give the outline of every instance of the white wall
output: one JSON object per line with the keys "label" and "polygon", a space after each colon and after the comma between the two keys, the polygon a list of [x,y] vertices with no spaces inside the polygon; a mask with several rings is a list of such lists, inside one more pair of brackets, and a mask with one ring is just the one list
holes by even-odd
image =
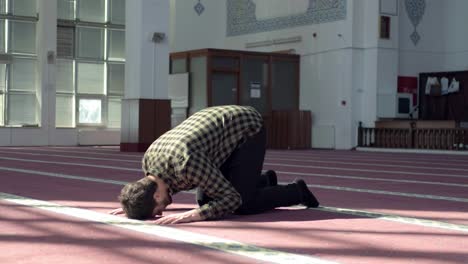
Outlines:
{"label": "white wall", "polygon": [[400,22],[400,54],[399,75],[416,76],[422,72],[453,71],[468,70],[468,31],[463,29],[468,23],[468,16],[465,14],[468,9],[468,1],[462,0],[441,1],[433,0],[426,0],[426,10],[421,22],[417,29],[422,38],[416,46],[411,42],[409,36],[414,30],[402,3]]}
{"label": "white wall", "polygon": [[[203,48],[217,48],[271,52],[281,50],[294,49],[297,54],[301,55],[300,106],[301,110],[310,110],[313,114],[312,146],[320,148],[352,148],[356,142],[354,130],[360,117],[353,116],[353,107],[356,107],[358,98],[353,92],[354,83],[362,80],[353,78],[353,71],[362,72],[362,57],[356,57],[353,45],[353,19],[354,1],[347,0],[347,14],[346,19],[333,22],[294,27],[284,29],[230,37],[226,37],[226,20],[227,10],[226,1],[212,0],[202,1],[206,8],[203,14],[199,16],[193,10],[194,3],[181,0],[173,0],[171,13],[176,16],[172,20],[171,52]],[[297,14],[307,6],[309,2],[305,0],[291,1],[273,1],[276,6],[272,5],[272,1],[255,0],[257,20]],[[298,36],[302,38],[301,42],[278,45],[273,45],[248,49],[245,44],[255,42],[264,41]],[[360,65],[356,68],[354,59],[360,59]],[[359,2],[364,0],[355,0]]]}
{"label": "white wall", "polygon": [[201,1],[205,8],[200,16],[194,10],[195,1],[177,0],[170,0],[170,36],[169,36],[171,52],[209,48],[223,48],[226,31],[226,0],[207,0]]}

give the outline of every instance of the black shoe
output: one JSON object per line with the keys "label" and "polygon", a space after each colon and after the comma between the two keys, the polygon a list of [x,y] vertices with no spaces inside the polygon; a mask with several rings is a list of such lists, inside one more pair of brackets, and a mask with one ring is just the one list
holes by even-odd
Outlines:
{"label": "black shoe", "polygon": [[263,174],[261,175],[264,176],[266,178],[267,182],[267,186],[277,186],[278,184],[276,172],[272,170],[268,170]]}
{"label": "black shoe", "polygon": [[308,207],[309,208],[315,208],[319,206],[319,202],[316,198],[308,188],[304,180],[300,179],[296,179],[295,182],[297,185],[299,190],[300,196],[301,204]]}

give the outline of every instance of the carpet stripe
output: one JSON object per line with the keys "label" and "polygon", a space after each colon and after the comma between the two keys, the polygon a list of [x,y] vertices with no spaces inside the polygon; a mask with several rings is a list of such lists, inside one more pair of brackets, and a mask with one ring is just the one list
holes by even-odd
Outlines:
{"label": "carpet stripe", "polygon": [[[434,200],[441,200],[468,203],[468,199],[456,197],[441,196],[420,194],[397,192],[393,192],[387,191],[366,189],[346,187],[325,185],[312,185],[310,184],[307,186],[316,188],[329,189],[341,191],[357,192],[362,193],[368,193],[386,195],[399,196],[415,198],[429,199]],[[119,167],[109,166],[95,165],[85,164],[80,166],[94,167],[101,168],[121,170],[134,171],[141,171],[138,169],[132,169]],[[16,169],[5,167],[0,167],[0,170],[7,170],[28,173],[29,170]],[[31,169],[31,173],[41,175],[47,176],[54,175],[59,175],[61,174],[50,173],[46,172],[32,171]],[[62,164],[60,165],[80,164],[78,163],[55,162],[41,161],[34,161],[32,162]],[[22,159],[7,158],[1,157],[0,158],[1,159],[18,160],[22,160]],[[29,160],[24,160],[25,161],[31,161]],[[72,177],[77,177],[76,175]]]}
{"label": "carpet stripe", "polygon": [[[459,187],[468,187],[468,184],[449,183],[441,182],[434,182],[410,180],[403,180],[383,178],[357,177],[359,176],[334,175],[330,174],[310,173],[305,173],[285,171],[274,170],[280,173],[290,174],[294,175],[309,176],[322,177],[333,178],[354,179],[370,181],[376,181],[395,182],[406,183],[423,184],[444,186]],[[0,156],[0,159],[29,162],[38,163],[43,163],[64,165],[79,166],[92,167],[108,169],[124,170],[131,171],[135,171],[139,172],[142,170],[133,168],[112,166],[91,164],[84,163],[66,162],[50,161],[36,160],[5,157]],[[97,158],[70,156],[60,156],[65,157],[81,159],[90,159],[114,161],[124,161],[126,160],[111,159]],[[450,175],[444,175],[447,177],[453,177]],[[461,176],[464,178],[468,178],[468,176]],[[275,164],[280,166],[283,164]],[[31,154],[34,155],[41,155],[39,154]],[[458,176],[452,176],[455,177],[460,177]],[[267,165],[269,163],[264,163]]]}
{"label": "carpet stripe", "polygon": [[432,181],[432,182],[427,181],[405,180],[394,179],[380,178],[376,178],[364,177],[354,176],[334,175],[330,174],[310,173],[305,173],[285,171],[278,171],[274,170],[278,173],[286,174],[303,176],[310,177],[320,177],[331,178],[352,179],[368,181],[372,181],[393,182],[403,183],[422,184],[431,185],[455,187],[468,188],[468,184],[450,183]]}
{"label": "carpet stripe", "polygon": [[468,178],[468,175],[450,174],[431,173],[427,172],[418,172],[396,171],[383,170],[365,169],[346,168],[336,167],[319,166],[307,165],[301,165],[285,164],[281,164],[265,162],[264,165],[289,167],[302,168],[325,169],[334,170],[346,171],[365,172],[369,172],[385,174],[400,174],[411,175],[430,176],[449,177],[464,178]]}
{"label": "carpet stripe", "polygon": [[[397,168],[416,169],[429,169],[433,170],[452,171],[456,171],[465,172],[468,170],[465,168],[449,168],[446,164],[444,165],[448,167],[442,168],[440,167],[421,166],[404,165],[398,164],[383,164],[379,163],[359,162],[352,162],[336,161],[318,160],[310,159],[304,160],[298,159],[286,158],[266,157],[266,160],[292,161],[296,162],[319,163],[328,163],[348,165],[370,166],[381,167]],[[432,165],[434,164],[429,164]]]}
{"label": "carpet stripe", "polygon": [[[318,210],[328,211],[336,213],[343,214],[356,215],[365,217],[374,218],[408,224],[422,225],[432,227],[451,230],[461,231],[465,232],[468,231],[468,226],[465,225],[453,224],[445,222],[414,218],[400,216],[360,210],[321,206]],[[76,180],[95,182],[109,184],[124,185],[128,182],[118,181],[96,178],[68,175],[57,173],[42,172],[38,171],[19,169],[3,167],[0,167],[0,170],[10,171],[31,174]],[[193,194],[196,192],[192,190],[184,192]],[[316,187],[313,185],[307,185],[309,186]]]}
{"label": "carpet stripe", "polygon": [[0,160],[9,160],[27,162],[35,163],[54,164],[61,165],[76,166],[91,167],[95,168],[112,169],[117,170],[132,171],[141,172],[142,170],[140,169],[124,167],[111,166],[103,165],[99,165],[83,163],[66,162],[48,161],[38,160],[24,159],[16,158],[4,157],[0,156]]}
{"label": "carpet stripe", "polygon": [[336,262],[327,261],[315,257],[278,251],[238,242],[233,240],[224,239],[182,230],[170,227],[156,225],[149,222],[128,219],[116,216],[96,212],[89,210],[82,209],[65,206],[50,202],[32,199],[25,197],[0,192],[0,199],[13,203],[22,205],[76,218],[130,230],[150,235],[164,238],[217,250],[228,253],[242,256],[270,263],[290,263],[294,264],[298,263],[323,264],[331,264]]}
{"label": "carpet stripe", "polygon": [[330,212],[353,215],[384,220],[408,224],[423,226],[434,228],[446,229],[455,231],[468,232],[468,225],[463,225],[455,224],[439,221],[435,221],[431,220],[408,217],[399,216],[397,215],[378,213],[368,211],[334,207],[320,206],[320,207],[313,210],[317,210]]}

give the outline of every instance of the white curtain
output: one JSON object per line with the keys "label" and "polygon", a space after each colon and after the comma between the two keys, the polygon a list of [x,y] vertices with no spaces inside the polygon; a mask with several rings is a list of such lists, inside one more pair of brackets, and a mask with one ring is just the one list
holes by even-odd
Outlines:
{"label": "white curtain", "polygon": [[78,63],[77,67],[78,67],[77,92],[80,94],[104,94],[104,64],[90,63]]}
{"label": "white curtain", "polygon": [[36,61],[31,59],[14,58],[12,65],[11,63],[10,84],[10,91],[23,91],[36,92],[36,81],[37,77],[36,68]]}
{"label": "white curtain", "polygon": [[109,70],[109,77],[108,94],[114,95],[118,95],[122,96],[124,95],[125,75],[125,65],[123,64],[108,64]]}
{"label": "white curtain", "polygon": [[13,15],[20,16],[30,16],[35,17],[37,14],[37,1],[35,0],[12,0],[11,2]]}
{"label": "white curtain", "polygon": [[13,53],[32,54],[36,54],[36,23],[31,22],[15,21],[10,21],[11,27],[11,45],[10,49]]}
{"label": "white curtain", "polygon": [[93,59],[100,60],[104,59],[104,29],[100,28],[77,27],[77,38],[78,52],[77,56],[80,58],[88,58]]}
{"label": "white curtain", "polygon": [[[125,24],[125,0],[110,0],[110,19],[113,24]],[[129,0],[131,1],[133,0]]]}
{"label": "white curtain", "polygon": [[56,127],[73,127],[74,125],[74,99],[73,95],[67,95],[57,94],[56,97]]}
{"label": "white curtain", "polygon": [[106,22],[105,19],[105,1],[103,0],[81,0],[79,1],[78,2],[78,17],[81,21],[94,22]]}
{"label": "white curtain", "polygon": [[121,127],[121,99],[119,98],[109,98],[108,103],[108,127],[117,128]]}
{"label": "white curtain", "polygon": [[109,39],[110,43],[109,52],[109,59],[112,60],[124,60],[125,58],[125,31],[121,30],[109,30]]}
{"label": "white curtain", "polygon": [[56,91],[59,92],[73,93],[74,91],[74,72],[73,61],[71,60],[65,60],[59,59],[61,60],[57,60],[56,69]]}

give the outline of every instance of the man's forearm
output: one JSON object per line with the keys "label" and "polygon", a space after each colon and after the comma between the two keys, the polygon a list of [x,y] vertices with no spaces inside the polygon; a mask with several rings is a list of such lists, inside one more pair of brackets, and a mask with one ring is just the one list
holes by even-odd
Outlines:
{"label": "man's forearm", "polygon": [[199,208],[201,217],[204,219],[216,219],[224,216],[235,211],[236,209],[240,207],[242,203],[241,196],[237,192],[230,195],[226,196],[221,199],[212,201],[204,205]]}

